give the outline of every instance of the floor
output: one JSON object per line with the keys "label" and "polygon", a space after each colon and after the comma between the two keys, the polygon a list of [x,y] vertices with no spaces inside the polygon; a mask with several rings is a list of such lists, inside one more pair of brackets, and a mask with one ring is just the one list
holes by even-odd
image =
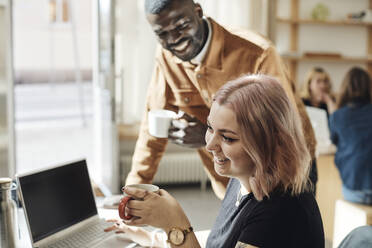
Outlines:
{"label": "floor", "polygon": [[[92,159],[92,151],[91,147],[92,141],[92,128],[91,124],[92,112],[92,90],[90,84],[86,83],[79,89],[73,82],[68,84],[56,85],[41,84],[37,85],[18,85],[15,90],[16,120],[16,129],[17,171],[22,172],[40,168],[58,163],[62,161],[71,160],[83,157],[87,158],[88,162]],[[221,202],[215,196],[210,187],[203,191],[198,185],[182,185],[178,186],[165,187],[180,203],[191,222],[195,230],[205,230],[211,228],[217,215]],[[81,111],[81,91],[83,95],[84,111]],[[326,248],[331,248],[331,243],[326,241]],[[82,115],[86,119],[83,121]]]}

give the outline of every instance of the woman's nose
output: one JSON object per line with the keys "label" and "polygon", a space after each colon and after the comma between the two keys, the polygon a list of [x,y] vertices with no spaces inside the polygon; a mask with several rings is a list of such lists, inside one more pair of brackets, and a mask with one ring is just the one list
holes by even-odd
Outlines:
{"label": "woman's nose", "polygon": [[320,85],[320,86],[322,89],[326,89],[328,86],[327,82],[323,81],[322,81]]}
{"label": "woman's nose", "polygon": [[218,139],[215,134],[213,134],[207,133],[206,136],[206,147],[207,151],[211,152],[213,151],[217,151],[215,150],[219,149]]}

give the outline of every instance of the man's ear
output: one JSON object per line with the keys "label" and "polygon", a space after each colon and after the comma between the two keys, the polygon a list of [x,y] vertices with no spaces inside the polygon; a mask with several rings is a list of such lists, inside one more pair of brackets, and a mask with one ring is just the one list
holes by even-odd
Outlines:
{"label": "man's ear", "polygon": [[203,10],[200,4],[199,3],[195,3],[194,11],[195,11],[200,18],[204,17],[203,16]]}

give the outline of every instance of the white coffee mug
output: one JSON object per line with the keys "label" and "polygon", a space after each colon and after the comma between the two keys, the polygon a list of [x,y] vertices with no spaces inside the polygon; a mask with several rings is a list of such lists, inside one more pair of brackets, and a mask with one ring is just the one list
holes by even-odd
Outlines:
{"label": "white coffee mug", "polygon": [[148,116],[149,130],[150,135],[160,138],[167,138],[168,136],[168,131],[171,125],[171,121],[178,115],[174,112],[169,110],[159,109],[157,110],[152,110],[148,112]]}
{"label": "white coffee mug", "polygon": [[[130,196],[128,196],[124,191],[123,193],[124,197],[120,201],[118,209],[119,215],[121,219],[129,220],[133,217],[131,215],[127,215],[125,211],[125,208],[129,200],[134,199]],[[128,187],[140,189],[150,192],[158,193],[159,191],[159,187],[155,185],[151,184],[131,184],[133,185],[129,185],[125,186]],[[138,200],[144,200],[142,199],[135,199]]]}

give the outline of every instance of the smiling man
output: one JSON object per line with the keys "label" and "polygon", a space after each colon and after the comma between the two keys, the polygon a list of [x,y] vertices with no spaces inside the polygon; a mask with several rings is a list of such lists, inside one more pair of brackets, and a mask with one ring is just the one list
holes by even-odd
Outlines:
{"label": "smiling man", "polygon": [[[190,61],[198,55],[204,46],[207,40],[209,32],[208,22],[202,19],[203,13],[200,5],[196,4],[192,1],[180,0],[179,1],[152,1],[146,1],[146,7],[147,19],[152,27],[159,41],[163,48],[171,52],[175,56],[184,61]],[[162,11],[162,5],[153,4],[155,2],[163,3],[164,5],[168,2],[170,11]]]}
{"label": "smiling man", "polygon": [[[281,59],[271,42],[254,32],[247,30],[227,30],[212,19],[204,16],[201,6],[192,0],[145,0],[146,17],[154,32],[160,44],[155,60],[155,66],[152,79],[148,90],[146,102],[146,112],[142,121],[140,132],[133,157],[132,168],[127,178],[126,184],[141,183],[150,183],[154,177],[168,141],[187,147],[197,148],[216,195],[221,199],[224,195],[228,179],[217,174],[214,169],[212,156],[206,151],[204,136],[207,129],[206,121],[215,92],[226,82],[244,74],[255,73],[267,74],[277,78],[282,84],[291,101],[295,104],[302,118],[302,123],[309,148],[314,158],[315,140],[312,128],[301,100],[294,93],[285,67]],[[168,139],[151,137],[148,132],[147,112],[152,109],[167,109],[185,113],[177,120],[173,121]],[[314,176],[313,182],[317,180]]]}

